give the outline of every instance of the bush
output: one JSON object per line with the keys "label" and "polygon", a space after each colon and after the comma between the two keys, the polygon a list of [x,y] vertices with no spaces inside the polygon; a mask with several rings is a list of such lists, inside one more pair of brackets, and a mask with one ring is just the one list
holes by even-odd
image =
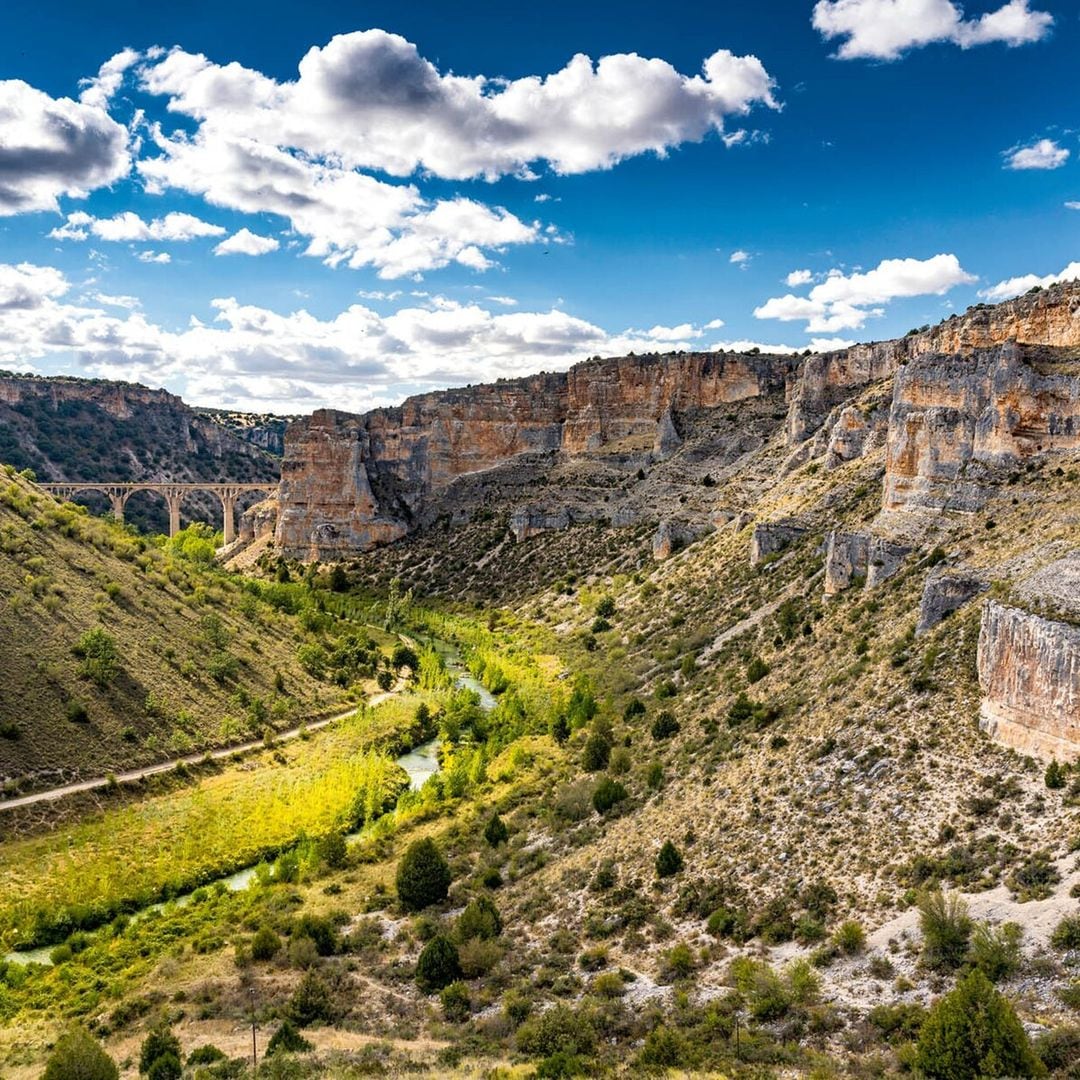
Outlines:
{"label": "bush", "polygon": [[861,924],[855,920],[848,920],[840,924],[834,933],[833,938],[834,943],[841,952],[849,956],[857,955],[864,951],[866,944],[866,934]]}
{"label": "bush", "polygon": [[646,713],[646,707],[637,697],[632,697],[623,709],[623,717],[624,721],[629,721]]}
{"label": "bush", "polygon": [[115,1063],[98,1042],[85,1029],[77,1028],[60,1037],[48,1059],[43,1075],[43,1080],[118,1080],[119,1072]]}
{"label": "bush", "polygon": [[571,1055],[591,1054],[596,1044],[596,1032],[590,1017],[579,1009],[572,1009],[562,1005],[557,1005],[534,1018],[527,1020],[519,1027],[516,1038],[518,1047],[523,1053],[536,1057],[547,1057],[559,1053]]}
{"label": "bush", "polygon": [[993,986],[980,970],[972,970],[960,980],[955,989],[937,1002],[930,1011],[920,1033],[915,1059],[916,1070],[932,1080],[965,1080],[976,1077],[1037,1077],[1045,1074],[1011,1005]]}
{"label": "bush", "polygon": [[969,962],[981,971],[993,983],[1012,976],[1019,968],[1022,960],[1020,945],[1023,930],[1016,922],[1008,922],[996,928],[980,923],[974,928],[969,953]]}
{"label": "bush", "polygon": [[1034,1050],[1044,1065],[1053,1072],[1063,1071],[1080,1060],[1080,1027],[1072,1026],[1055,1028],[1041,1034],[1035,1039]]}
{"label": "bush", "polygon": [[341,869],[346,865],[348,854],[347,844],[344,835],[336,830],[326,835],[320,843],[320,855],[324,863],[331,869]]}
{"label": "bush", "polygon": [[227,1055],[214,1044],[205,1044],[190,1051],[187,1060],[187,1066],[210,1065],[227,1059]]}
{"label": "bush", "polygon": [[[171,1056],[179,1064],[181,1049],[179,1041],[166,1025],[158,1025],[150,1031],[142,1043],[140,1051],[139,1073],[148,1076],[153,1065],[160,1059]],[[179,1078],[180,1072],[179,1066],[175,1075]]]}
{"label": "bush", "polygon": [[746,675],[748,683],[753,684],[759,681],[769,674],[770,670],[769,666],[759,657],[754,657],[748,665]]}
{"label": "bush", "polygon": [[1064,788],[1066,783],[1066,771],[1054,758],[1046,768],[1044,779],[1046,787],[1052,790],[1058,790]]}
{"label": "bush", "polygon": [[281,938],[268,926],[262,926],[253,937],[251,943],[251,956],[255,961],[264,962],[271,960],[281,948]]}
{"label": "bush", "polygon": [[66,711],[67,718],[70,722],[77,723],[84,723],[88,722],[89,718],[88,712],[84,704],[80,701],[72,700],[67,704]]}
{"label": "bush", "polygon": [[484,831],[484,837],[487,843],[492,847],[497,847],[501,844],[507,842],[509,833],[505,824],[497,813],[494,812]]}
{"label": "bush", "polygon": [[672,713],[667,709],[657,714],[651,726],[651,734],[654,740],[660,741],[673,736],[680,731],[680,725]]}
{"label": "bush", "polygon": [[396,876],[397,893],[402,906],[407,911],[415,912],[446,899],[451,881],[449,866],[433,840],[426,838],[412,842],[399,863]]}
{"label": "bush", "polygon": [[454,937],[460,943],[476,938],[487,940],[501,935],[503,925],[501,917],[494,903],[486,895],[471,901],[458,918],[454,930]]}
{"label": "bush", "polygon": [[686,1040],[679,1032],[660,1024],[650,1032],[640,1053],[640,1062],[644,1065],[655,1068],[667,1068],[678,1067],[683,1064],[686,1054]]}
{"label": "bush", "polygon": [[109,685],[119,672],[119,653],[114,639],[99,626],[83,633],[72,650],[82,661],[78,670],[81,676],[90,679],[103,688]]}
{"label": "bush", "polygon": [[593,730],[586,742],[583,751],[582,766],[587,772],[594,772],[606,768],[610,757],[611,745],[609,740],[602,732]]}
{"label": "bush", "polygon": [[443,988],[440,994],[440,1002],[442,1006],[444,1016],[448,1021],[458,1023],[463,1022],[469,1017],[471,1010],[471,998],[467,986],[460,981],[456,981]]}
{"label": "bush", "polygon": [[1054,930],[1050,940],[1053,947],[1063,951],[1067,950],[1080,949],[1080,915],[1072,915],[1063,917]]}
{"label": "bush", "polygon": [[298,1028],[322,1022],[329,1022],[333,1017],[332,1001],[329,988],[319,972],[313,968],[306,971],[288,1004],[288,1016]]}
{"label": "bush", "polygon": [[597,604],[595,610],[596,616],[600,618],[609,619],[616,614],[616,605],[614,600],[609,596],[604,596]]}
{"label": "bush", "polygon": [[628,797],[627,789],[619,782],[609,777],[604,777],[597,786],[592,797],[593,805],[598,814],[604,814],[613,807]]}
{"label": "bush", "polygon": [[945,972],[956,970],[963,962],[967,954],[973,926],[966,904],[955,893],[946,897],[941,891],[926,893],[919,903],[920,923],[923,936],[922,962],[932,970]]}
{"label": "bush", "polygon": [[147,1080],[181,1080],[183,1070],[179,1054],[169,1052],[157,1058],[146,1072]]}
{"label": "bush", "polygon": [[664,842],[657,856],[655,865],[657,876],[661,878],[666,878],[674,875],[680,871],[684,865],[683,858],[673,843],[669,840]]}
{"label": "bush", "polygon": [[462,973],[457,948],[449,938],[442,934],[438,934],[425,945],[418,959],[416,971],[416,980],[420,988],[430,993],[442,989],[460,978]]}
{"label": "bush", "polygon": [[272,1056],[278,1053],[303,1053],[313,1049],[313,1044],[303,1037],[290,1019],[285,1018],[267,1045],[266,1056]]}

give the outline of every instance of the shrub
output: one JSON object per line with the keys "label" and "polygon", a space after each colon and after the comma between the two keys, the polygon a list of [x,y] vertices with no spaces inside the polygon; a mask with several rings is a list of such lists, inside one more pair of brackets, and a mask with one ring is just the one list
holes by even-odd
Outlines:
{"label": "shrub", "polygon": [[1046,787],[1052,790],[1058,790],[1064,788],[1066,783],[1066,770],[1058,763],[1056,759],[1052,759],[1046,769],[1044,778]]}
{"label": "shrub", "polygon": [[146,1072],[147,1080],[181,1080],[183,1070],[179,1054],[170,1052],[157,1058]]}
{"label": "shrub", "polygon": [[459,942],[464,942],[474,938],[485,939],[495,938],[501,934],[503,926],[501,917],[494,903],[485,895],[469,902],[457,920],[454,929],[454,937]]}
{"label": "shrub", "polygon": [[614,599],[609,596],[604,596],[597,604],[595,610],[596,617],[607,619],[613,617],[616,613],[616,605]]}
{"label": "shrub", "polygon": [[640,1053],[640,1061],[643,1065],[655,1068],[665,1068],[678,1067],[683,1064],[686,1056],[686,1039],[677,1031],[660,1024],[650,1032]]}
{"label": "shrub", "polygon": [[673,876],[681,870],[684,864],[681,854],[672,842],[669,840],[664,842],[657,856],[655,865],[657,877],[662,878]]}
{"label": "shrub", "polygon": [[1080,1027],[1072,1026],[1052,1029],[1044,1032],[1036,1038],[1034,1046],[1035,1052],[1046,1067],[1055,1073],[1061,1070],[1064,1076],[1070,1075],[1063,1071],[1080,1060]]}
{"label": "shrub", "polygon": [[190,1051],[187,1060],[187,1066],[210,1065],[227,1059],[226,1054],[216,1046],[212,1044],[205,1044]]}
{"label": "shrub", "polygon": [[333,831],[324,837],[320,845],[320,855],[326,866],[332,869],[341,869],[346,865],[348,854],[347,844],[343,834],[337,831]]}
{"label": "shrub", "polygon": [[1008,922],[996,928],[980,922],[974,929],[969,952],[969,962],[981,971],[993,983],[1012,976],[1020,968],[1022,928],[1016,922]]}
{"label": "shrub", "polygon": [[664,710],[657,714],[651,726],[651,734],[654,740],[660,741],[673,736],[680,731],[680,724],[669,710]]}
{"label": "shrub", "polygon": [[583,750],[582,765],[586,771],[593,772],[606,768],[610,758],[611,745],[609,740],[602,732],[593,730],[586,742]]}
{"label": "shrub", "polygon": [[548,1057],[557,1053],[573,1055],[592,1053],[596,1043],[596,1032],[590,1016],[579,1009],[572,1009],[562,1005],[557,1005],[534,1018],[529,1019],[519,1027],[516,1038],[519,1049],[524,1053],[536,1057]]}
{"label": "shrub", "polygon": [[1022,864],[1014,870],[1007,883],[1021,901],[1045,899],[1052,895],[1052,886],[1060,880],[1060,875],[1047,852],[1041,851],[1028,856]]}
{"label": "shrub", "polygon": [[915,1068],[931,1080],[966,1080],[973,1077],[1034,1077],[1044,1075],[1045,1069],[1035,1056],[1028,1038],[1011,1005],[992,985],[981,971],[972,970],[959,981],[956,988],[935,1004],[922,1027],[915,1056]]}
{"label": "shrub", "polygon": [[866,934],[861,924],[855,920],[848,920],[840,924],[834,933],[833,940],[838,949],[843,953],[849,956],[857,955],[864,951],[866,944]]}
{"label": "shrub", "polygon": [[467,986],[460,981],[456,981],[443,988],[440,994],[440,1000],[445,1018],[451,1022],[463,1022],[469,1017],[471,1010],[471,998]]}
{"label": "shrub", "polygon": [[101,628],[97,627],[83,633],[72,650],[82,661],[78,670],[81,676],[90,679],[103,689],[110,684],[119,672],[119,653],[114,639]]}
{"label": "shrub", "polygon": [[633,696],[627,703],[623,711],[623,717],[624,721],[629,721],[637,717],[646,713],[646,706],[637,698]]}
{"label": "shrub", "polygon": [[627,789],[619,782],[609,777],[604,777],[597,786],[592,797],[593,806],[597,812],[602,815],[628,797]]}
{"label": "shrub", "polygon": [[82,1028],[76,1028],[60,1037],[48,1059],[43,1075],[43,1080],[118,1080],[119,1072],[116,1065],[97,1040]]}
{"label": "shrub", "polygon": [[461,973],[467,978],[477,978],[489,973],[502,959],[504,951],[502,944],[496,939],[471,938],[461,944],[458,951]]}
{"label": "shrub", "polygon": [[770,667],[759,657],[754,657],[748,665],[746,675],[748,683],[752,684],[758,682],[770,673]]}
{"label": "shrub", "polygon": [[484,830],[484,837],[487,843],[492,847],[497,847],[501,844],[507,842],[509,833],[505,824],[497,813],[493,813]]}
{"label": "shrub", "polygon": [[923,936],[922,962],[933,971],[952,971],[959,967],[967,953],[973,926],[966,904],[955,894],[946,896],[939,890],[924,895],[919,904],[920,924]]}
{"label": "shrub", "polygon": [[433,840],[426,838],[412,842],[399,863],[396,876],[397,893],[402,906],[407,911],[419,911],[446,898],[451,881],[449,866]]}
{"label": "shrub", "polygon": [[305,973],[293,994],[288,1006],[288,1016],[297,1027],[304,1027],[321,1022],[329,1022],[333,1017],[332,1001],[329,988],[319,972],[313,968]]}
{"label": "shrub", "polygon": [[79,701],[73,700],[67,704],[66,711],[67,718],[70,722],[77,723],[86,723],[89,719],[88,711],[83,703]]}
{"label": "shrub", "polygon": [[330,918],[310,914],[304,914],[294,921],[292,932],[294,938],[309,938],[315,945],[319,956],[325,957],[333,955],[338,951],[340,943],[336,927]]}
{"label": "shrub", "polygon": [[270,927],[264,925],[256,932],[251,942],[251,956],[255,961],[264,962],[271,960],[281,948],[281,939]]}
{"label": "shrub", "polygon": [[[181,1052],[180,1042],[166,1025],[158,1025],[150,1031],[142,1043],[140,1051],[139,1070],[140,1074],[149,1075],[152,1067],[156,1061],[169,1056],[175,1058],[178,1066]],[[180,1073],[179,1067],[175,1076],[179,1077]]]}
{"label": "shrub", "polygon": [[420,988],[430,993],[442,989],[460,978],[462,973],[457,948],[449,938],[442,934],[438,934],[425,945],[418,959],[416,971],[416,980]]}
{"label": "shrub", "polygon": [[391,666],[396,669],[400,669],[406,667],[415,672],[419,670],[419,661],[417,655],[413,649],[403,644],[398,644],[394,650],[391,659]]}
{"label": "shrub", "polygon": [[313,1044],[303,1037],[290,1019],[285,1018],[267,1045],[266,1056],[272,1056],[278,1053],[303,1053],[313,1049]]}
{"label": "shrub", "polygon": [[891,1043],[909,1042],[917,1039],[926,1017],[926,1009],[918,1003],[897,1003],[886,1005],[881,1005],[871,1009],[867,1016],[869,1023],[874,1026],[885,1040]]}
{"label": "shrub", "polygon": [[1055,948],[1063,951],[1067,950],[1080,949],[1080,915],[1066,916],[1058,923],[1051,936],[1051,944]]}

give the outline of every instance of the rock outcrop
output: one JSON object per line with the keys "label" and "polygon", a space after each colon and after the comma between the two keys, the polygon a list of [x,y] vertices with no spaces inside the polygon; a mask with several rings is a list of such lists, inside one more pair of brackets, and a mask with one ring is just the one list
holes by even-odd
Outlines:
{"label": "rock outcrop", "polygon": [[925,355],[910,362],[896,374],[887,451],[884,510],[976,510],[984,502],[984,479],[989,468],[1007,467],[1036,454],[1080,448],[1080,364],[1070,353],[1008,344],[966,356]]}
{"label": "rock outcrop", "polygon": [[912,548],[895,540],[861,531],[851,532],[835,530],[827,537],[826,548],[824,589],[825,595],[834,595],[860,581],[870,590],[895,575]]}
{"label": "rock outcrop", "polygon": [[1022,753],[1069,762],[1080,758],[1080,627],[1044,618],[992,600],[984,606],[978,646],[977,661],[982,698],[979,726],[995,740]]}
{"label": "rock outcrop", "polygon": [[750,565],[757,565],[770,556],[781,552],[802,538],[807,533],[807,527],[795,521],[767,521],[756,524],[752,533],[750,548]]}
{"label": "rock outcrop", "polygon": [[798,360],[794,357],[741,354],[680,353],[669,356],[637,356],[588,361],[562,372],[414,397],[398,408],[375,410],[360,417],[324,409],[288,428],[281,482],[277,546],[287,555],[307,559],[335,558],[400,538],[415,527],[427,503],[460,477],[489,471],[521,456],[602,454],[644,458],[670,455],[681,443],[676,417],[682,411],[708,409],[754,397],[783,393]]}
{"label": "rock outcrop", "polygon": [[511,514],[509,524],[516,542],[521,542],[544,532],[567,529],[572,521],[567,508],[547,509],[537,506],[524,506],[516,508]]}
{"label": "rock outcrop", "polygon": [[1080,346],[1080,284],[1073,282],[1047,288],[997,305],[978,305],[935,326],[897,340],[857,345],[847,349],[807,357],[791,397],[787,424],[789,441],[794,445],[803,442],[820,427],[832,409],[843,402],[858,388],[886,379],[911,360],[930,354],[958,356],[1012,342],[1059,347]]}
{"label": "rock outcrop", "polygon": [[707,527],[684,522],[661,520],[652,540],[652,555],[658,561],[665,560],[695,541],[709,531]]}
{"label": "rock outcrop", "polygon": [[945,568],[931,572],[927,578],[923,588],[915,634],[921,636],[937,625],[946,617],[990,587],[985,575],[969,570]]}

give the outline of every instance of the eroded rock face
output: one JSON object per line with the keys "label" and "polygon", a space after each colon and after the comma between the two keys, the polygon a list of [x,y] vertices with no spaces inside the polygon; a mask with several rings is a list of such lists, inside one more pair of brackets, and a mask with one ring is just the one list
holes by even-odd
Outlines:
{"label": "eroded rock face", "polygon": [[939,624],[946,616],[957,610],[988,588],[988,582],[984,576],[971,571],[945,569],[930,573],[924,585],[916,628],[916,635],[920,636]]}
{"label": "eroded rock face", "polygon": [[248,509],[241,514],[238,532],[238,540],[245,545],[266,536],[274,534],[277,525],[278,509],[277,498],[271,498],[258,503]]}
{"label": "eroded rock face", "polygon": [[654,559],[661,561],[668,559],[674,554],[710,531],[707,527],[686,522],[678,522],[662,519],[652,540],[652,551]]}
{"label": "eroded rock face", "polygon": [[544,532],[568,528],[572,519],[566,508],[548,509],[536,506],[523,506],[515,509],[510,516],[510,528],[516,542],[521,542]]}
{"label": "eroded rock face", "polygon": [[1061,622],[1049,620],[992,600],[984,606],[977,653],[978,675],[983,696],[980,713],[980,725],[993,739],[1022,753],[1069,762],[1080,757],[1080,628]]}
{"label": "eroded rock face", "polygon": [[848,532],[835,530],[828,535],[826,548],[824,593],[831,596],[848,588],[860,578],[867,588],[873,588],[895,575],[912,548],[896,541],[864,532]]}
{"label": "eroded rock face", "polygon": [[286,435],[276,543],[285,554],[304,559],[333,558],[400,538],[414,527],[425,503],[461,476],[490,470],[522,455],[606,453],[666,456],[681,445],[676,416],[681,410],[705,408],[783,391],[799,360],[789,356],[691,353],[588,361],[565,372],[412,397],[399,408],[379,409],[359,417],[326,409],[291,426]]}
{"label": "eroded rock face", "polygon": [[757,565],[771,555],[781,552],[803,537],[807,531],[806,526],[794,521],[771,521],[769,522],[759,522],[755,527],[751,536],[750,555],[750,565]]}
{"label": "eroded rock face", "polygon": [[1049,346],[1068,347],[1080,345],[1080,284],[1073,282],[1053,287],[994,306],[979,306],[930,329],[892,341],[856,345],[848,349],[808,357],[791,396],[787,425],[789,441],[793,445],[803,442],[820,427],[832,409],[849,397],[854,389],[888,378],[905,363],[928,354],[958,355],[988,349],[1011,341]]}
{"label": "eroded rock face", "polygon": [[1080,364],[1046,350],[1028,349],[1011,344],[965,356],[925,355],[908,363],[896,376],[887,450],[884,509],[977,510],[984,500],[983,477],[987,467],[1008,466],[1035,454],[1080,448]]}
{"label": "eroded rock face", "polygon": [[830,429],[825,455],[825,469],[835,469],[846,462],[858,459],[876,446],[880,446],[884,440],[888,429],[888,416],[887,411],[875,409],[868,414],[853,406],[847,406],[841,410],[836,422]]}

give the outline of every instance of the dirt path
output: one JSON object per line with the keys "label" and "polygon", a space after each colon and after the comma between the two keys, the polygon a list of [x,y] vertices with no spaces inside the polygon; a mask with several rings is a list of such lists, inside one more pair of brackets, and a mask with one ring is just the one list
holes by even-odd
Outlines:
{"label": "dirt path", "polygon": [[[265,747],[262,738],[221,748],[184,755],[140,768],[69,784],[20,797],[0,801],[0,812],[59,799],[71,794],[99,789],[113,782],[128,783],[171,770],[182,764],[195,764],[208,760],[220,760],[236,754],[243,754]],[[274,743],[295,739],[304,734],[315,732],[355,714],[358,709],[358,704],[343,712],[298,726],[274,735]],[[400,693],[408,681],[400,678],[398,684],[390,690],[373,695],[366,703],[367,707],[373,707]]]}

